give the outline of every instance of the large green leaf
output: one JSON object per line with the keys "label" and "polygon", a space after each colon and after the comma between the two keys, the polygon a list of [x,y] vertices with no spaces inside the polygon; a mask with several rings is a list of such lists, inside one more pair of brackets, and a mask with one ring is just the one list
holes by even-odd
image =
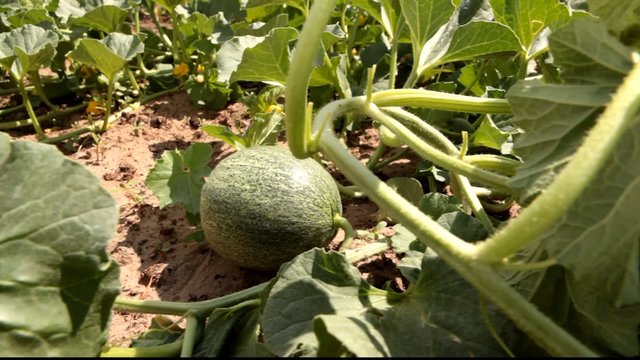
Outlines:
{"label": "large green leaf", "polygon": [[639,269],[640,225],[636,216],[640,211],[640,143],[640,114],[624,132],[623,137],[609,155],[610,159],[586,189],[584,193],[564,216],[562,220],[542,238],[540,247],[559,262],[567,270],[566,283],[574,307],[567,321],[572,330],[581,335],[587,342],[625,356],[639,356],[640,352],[637,330],[640,323],[640,280]]}
{"label": "large green leaf", "polygon": [[95,67],[111,79],[120,71],[122,70],[129,60],[133,59],[136,54],[144,52],[144,44],[137,35],[128,35],[120,33],[111,33],[101,41],[99,40],[87,38],[80,40],[76,48],[67,55],[75,60],[86,64]]}
{"label": "large green leaf", "polygon": [[611,1],[609,0],[588,0],[590,12],[600,17],[615,34],[624,38],[629,34],[629,40],[637,45],[640,45],[640,39],[638,39],[638,31],[640,31],[640,0]]}
{"label": "large green leaf", "polygon": [[522,45],[524,51],[529,50],[535,39],[544,29],[548,27],[553,30],[565,24],[572,18],[568,7],[558,0],[490,0],[495,17],[497,21],[510,27],[517,35]]}
{"label": "large green leaf", "polygon": [[[637,329],[640,324],[640,294],[639,257],[640,225],[635,216],[640,210],[640,164],[637,160],[640,155],[640,115],[636,116],[626,128],[613,130],[622,132],[620,140],[606,155],[609,159],[590,182],[583,193],[557,224],[539,239],[538,251],[556,259],[564,271],[562,283],[546,276],[537,287],[536,294],[545,294],[561,285],[567,290],[557,292],[559,299],[553,303],[559,308],[567,294],[570,301],[562,312],[552,308],[554,313],[561,314],[556,320],[575,334],[587,345],[606,353],[628,356],[638,356],[640,352]],[[524,158],[524,164],[518,171],[513,183],[518,189],[524,189],[524,200],[528,200],[547,185],[571,157],[625,75],[631,68],[630,51],[609,35],[603,24],[592,21],[577,21],[555,32],[549,39],[555,62],[560,66],[565,85],[547,85],[540,82],[523,81],[511,90],[509,97],[516,114],[515,123],[526,131],[515,143],[516,152]],[[533,296],[540,301],[549,302],[544,296]]]}
{"label": "large green leaf", "polygon": [[209,164],[213,151],[209,144],[201,143],[194,143],[183,151],[177,150],[165,151],[145,179],[145,183],[159,199],[161,208],[170,205],[181,204],[189,213],[198,214],[200,210],[200,196],[205,177],[209,175],[211,171]]}
{"label": "large green leaf", "polygon": [[433,37],[440,27],[446,24],[454,13],[455,7],[451,0],[399,0],[400,4],[406,23],[410,30],[414,54],[420,54],[423,47],[428,40]]}
{"label": "large green leaf", "polygon": [[449,44],[446,54],[438,61],[442,63],[473,59],[487,55],[492,54],[517,51],[519,47],[519,42],[512,31],[506,27],[498,23],[483,21],[473,21],[461,26],[454,32]]}
{"label": "large green leaf", "polygon": [[73,20],[71,24],[99,30],[108,33],[118,31],[129,13],[129,11],[118,6],[112,5],[103,5],[88,11],[81,16]]}
{"label": "large green leaf", "polygon": [[456,11],[445,25],[426,42],[420,51],[417,73],[421,74],[443,63],[473,59],[492,54],[515,52],[521,49],[519,41],[511,29],[501,24],[494,22],[475,20],[459,26],[460,12]]}
{"label": "large green leaf", "polygon": [[109,259],[106,249],[107,243],[114,235],[118,217],[117,205],[108,192],[101,187],[98,179],[79,163],[69,160],[50,145],[21,141],[11,141],[6,134],[0,132],[0,305],[0,354],[4,356],[38,357],[51,356],[97,356],[106,340],[112,305],[120,290],[118,265]]}
{"label": "large green leaf", "polygon": [[20,27],[9,32],[0,33],[0,65],[6,69],[11,71],[16,77],[21,78],[28,72],[37,70],[41,66],[48,66],[53,58],[55,54],[58,41],[58,37],[53,31],[47,30],[37,26],[28,24]]}
{"label": "large green leaf", "polygon": [[230,308],[215,308],[208,318],[203,338],[196,346],[194,350],[194,355],[198,357],[242,357],[261,356],[265,355],[262,346],[258,341],[260,308],[257,303],[245,302]]}
{"label": "large green leaf", "polygon": [[258,44],[250,48],[245,49],[242,55],[242,61],[238,64],[237,69],[231,74],[229,82],[244,81],[260,81],[270,83],[285,84],[290,64],[290,55],[289,44],[292,40],[296,39],[298,35],[296,30],[292,28],[275,28]]}
{"label": "large green leaf", "polygon": [[[427,356],[502,356],[502,351],[487,329],[479,308],[478,292],[437,257],[424,256],[419,278],[408,293],[400,294],[381,290],[370,286],[341,253],[312,249],[300,255],[282,267],[268,297],[263,314],[264,337],[267,347],[278,356],[300,355],[337,356],[341,355],[406,357]],[[502,317],[494,316],[493,323],[500,332],[508,323]]]}
{"label": "large green leaf", "polygon": [[588,20],[576,20],[553,34],[549,40],[555,63],[561,66],[561,75],[566,83],[558,85],[547,84],[539,80],[525,81],[519,82],[508,91],[507,98],[512,105],[514,113],[513,123],[524,130],[523,134],[516,138],[513,151],[525,161],[510,182],[512,187],[520,192],[520,202],[527,203],[551,182],[556,174],[561,170],[580,144],[585,135],[610,99],[611,94],[631,67],[630,51],[607,33],[603,24]]}

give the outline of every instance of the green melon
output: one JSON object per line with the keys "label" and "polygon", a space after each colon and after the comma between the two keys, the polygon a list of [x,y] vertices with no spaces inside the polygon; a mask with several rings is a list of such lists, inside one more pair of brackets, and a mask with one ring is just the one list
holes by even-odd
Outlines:
{"label": "green melon", "polygon": [[337,229],[334,223],[334,215],[342,213],[340,194],[334,180],[322,166],[312,159],[297,159],[287,149],[274,146],[258,146],[237,151],[218,163],[205,183],[202,190],[200,214],[202,227],[208,243],[216,252],[243,267],[261,270],[274,270],[297,255],[312,248],[326,246],[336,233]]}

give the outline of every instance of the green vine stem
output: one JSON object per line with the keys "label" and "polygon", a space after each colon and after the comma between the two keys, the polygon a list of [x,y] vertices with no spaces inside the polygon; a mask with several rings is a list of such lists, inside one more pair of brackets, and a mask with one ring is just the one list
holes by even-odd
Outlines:
{"label": "green vine stem", "polygon": [[344,231],[345,235],[344,239],[340,247],[340,251],[346,250],[351,244],[353,240],[357,235],[356,231],[355,231],[350,223],[346,218],[339,214],[334,214],[334,223],[336,226]]}
{"label": "green vine stem", "polygon": [[341,194],[351,198],[362,198],[367,196],[356,187],[351,185],[352,186],[345,186],[340,184],[336,182],[336,184]]}
{"label": "green vine stem", "polygon": [[515,174],[517,168],[522,164],[520,161],[508,158],[501,156],[490,154],[479,154],[475,155],[466,155],[463,160],[475,166],[482,168],[486,170],[490,170],[495,171],[508,176],[511,176]]}
{"label": "green vine stem", "polygon": [[403,157],[409,152],[410,148],[406,147],[404,147],[394,153],[390,155],[383,160],[377,163],[377,165],[372,169],[371,170],[375,172],[385,167],[391,163]]}
{"label": "green vine stem", "polygon": [[478,168],[460,159],[456,156],[451,156],[428,144],[410,130],[393,118],[380,110],[373,104],[369,104],[361,109],[368,116],[380,122],[398,136],[417,153],[424,158],[452,172],[457,173],[492,187],[499,191],[512,192],[507,184],[509,178],[505,177],[501,175]]}
{"label": "green vine stem", "polygon": [[47,138],[41,127],[33,108],[24,85],[22,78],[19,78],[12,73],[11,74],[12,78],[15,80],[20,90],[21,95],[26,109],[32,123],[31,123],[33,127],[36,132],[38,140],[41,140]]}
{"label": "green vine stem", "polygon": [[392,89],[379,91],[372,94],[372,102],[379,107],[400,106],[421,107],[439,110],[444,110],[473,113],[508,114],[512,114],[512,108],[506,99],[482,98],[453,94],[421,89]]}
{"label": "green vine stem", "polygon": [[38,71],[34,71],[29,73],[29,75],[33,80],[34,88],[37,94],[46,105],[53,110],[57,110],[59,107],[51,102],[47,96],[42,85],[42,81]]}
{"label": "green vine stem", "polygon": [[386,149],[386,145],[385,144],[381,142],[375,149],[371,156],[370,157],[367,163],[367,167],[371,170],[375,170],[378,163],[384,153]]}
{"label": "green vine stem", "polygon": [[[75,106],[60,110],[37,117],[38,122],[40,123],[54,119],[58,117],[62,117],[86,108],[88,102],[84,102],[80,104]],[[4,130],[22,127],[32,125],[33,121],[30,119],[23,119],[25,120],[12,121],[0,123],[0,130]]]}
{"label": "green vine stem", "polygon": [[193,349],[197,338],[197,333],[199,318],[192,313],[186,313],[186,323],[181,351],[180,353],[180,357],[192,357]]}
{"label": "green vine stem", "polygon": [[344,148],[332,132],[326,130],[320,140],[320,149],[338,168],[348,178],[358,186],[382,209],[405,226],[422,241],[442,257],[446,262],[516,323],[521,329],[553,355],[568,356],[597,356],[562,328],[542,313],[516,290],[510,287],[490,265],[470,260],[469,255],[474,251],[474,245],[463,241],[443,228],[380,180]]}
{"label": "green vine stem", "polygon": [[214,299],[197,302],[175,302],[148,300],[140,300],[122,297],[117,297],[114,304],[113,310],[131,312],[171,315],[184,315],[188,313],[192,313],[196,316],[208,315],[214,309],[220,307],[228,307],[250,299],[256,298],[270,283],[266,282],[243,290]]}
{"label": "green vine stem", "polygon": [[287,139],[289,148],[293,155],[299,158],[305,158],[310,155],[309,146],[311,139],[311,120],[306,117],[307,92],[310,75],[313,69],[313,61],[318,49],[317,42],[320,38],[325,25],[328,21],[336,2],[335,0],[313,1],[310,13],[314,15],[307,18],[297,42],[287,79],[285,93],[286,98],[285,115]]}
{"label": "green vine stem", "polygon": [[104,132],[107,130],[110,123],[110,118],[113,105],[113,93],[115,85],[115,75],[113,78],[109,78],[108,82],[107,95],[106,104],[105,102],[106,107],[105,111],[104,118],[100,132]]}
{"label": "green vine stem", "polygon": [[[327,126],[323,126],[338,114],[359,103],[361,108],[370,113],[376,109],[362,99],[351,98],[349,103],[336,101],[322,108],[315,119],[319,123],[317,135],[314,139],[319,150],[349,179],[385,212],[401,223],[438,254],[457,272],[496,305],[526,333],[553,355],[593,356],[597,355],[542,313],[516,290],[510,287],[489,264],[470,260],[470,256],[474,251],[475,245],[465,242],[444,229],[397,193],[373,174],[367,167],[350,154]],[[396,89],[373,93],[372,100],[377,106],[433,106],[440,109],[442,104],[455,107],[447,110],[477,112],[478,106],[488,112],[511,113],[511,108],[506,100],[474,98],[467,103],[464,96],[447,94],[432,94],[426,90]],[[303,122],[304,104],[302,100],[306,97],[309,72],[296,72],[293,76],[291,71],[287,83],[296,86],[298,98],[286,112],[296,116],[287,118],[287,136],[297,139],[295,146],[289,146],[296,156],[307,156],[306,140],[309,134]],[[326,24],[329,10],[318,3],[333,7],[334,1],[315,2],[305,26],[306,32],[319,34]],[[313,60],[310,54],[306,59],[294,57],[292,68],[301,69],[310,68]],[[317,46],[319,36],[300,40],[306,50],[310,50]],[[465,104],[472,103],[472,108],[453,101],[454,97]],[[400,124],[408,135],[416,137]],[[396,125],[397,121],[392,119],[389,123]],[[443,102],[434,101],[435,97]],[[302,52],[297,48],[296,53]]]}
{"label": "green vine stem", "polygon": [[487,262],[497,262],[515,253],[529,243],[537,239],[560,219],[579,197],[600,171],[614,147],[633,122],[638,122],[637,117],[640,106],[640,63],[636,61],[633,68],[621,84],[610,102],[571,160],[548,187],[523,211],[492,237],[477,245],[474,257],[479,260]]}
{"label": "green vine stem", "polygon": [[390,115],[408,127],[423,139],[433,146],[435,146],[437,149],[450,155],[457,156],[459,150],[448,138],[435,128],[417,116],[399,107],[388,107],[380,109]]}
{"label": "green vine stem", "polygon": [[[40,142],[52,144],[79,136],[86,133],[93,132],[94,130],[93,126],[88,126],[76,130],[56,137],[50,137],[43,140]],[[179,85],[179,86],[165,90],[144,97],[137,103],[143,104],[153,100],[157,98],[177,91],[181,89],[183,85]],[[120,118],[120,114],[126,112],[131,111],[131,107],[127,107],[118,111],[117,113],[112,115],[107,119],[102,121],[109,121],[109,125],[115,122]],[[0,128],[2,125],[0,123]]]}

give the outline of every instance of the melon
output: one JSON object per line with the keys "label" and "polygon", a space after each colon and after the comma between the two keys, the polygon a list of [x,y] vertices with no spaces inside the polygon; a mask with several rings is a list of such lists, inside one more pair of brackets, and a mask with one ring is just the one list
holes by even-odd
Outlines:
{"label": "melon", "polygon": [[297,255],[314,247],[326,247],[338,231],[333,219],[336,214],[342,214],[341,198],[335,181],[322,165],[310,158],[304,159],[295,158],[287,148],[272,146],[256,146],[239,150],[219,162],[212,171],[202,189],[200,213],[203,232],[208,243],[218,254],[245,268],[269,271],[278,269],[281,264],[292,259]]}

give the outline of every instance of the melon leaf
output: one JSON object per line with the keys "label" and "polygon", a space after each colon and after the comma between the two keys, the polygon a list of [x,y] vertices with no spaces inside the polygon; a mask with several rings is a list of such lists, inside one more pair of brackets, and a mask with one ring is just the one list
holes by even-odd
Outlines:
{"label": "melon leaf", "polygon": [[[101,187],[98,179],[80,164],[66,158],[52,146],[28,141],[12,141],[5,133],[0,133],[0,304],[0,322],[2,329],[0,333],[0,355],[7,356],[47,357],[51,356],[82,357],[97,356],[106,341],[111,311],[115,298],[120,293],[119,266],[109,258],[106,248],[107,243],[114,235],[119,214],[115,202],[109,193]],[[43,184],[43,178],[56,187]]]}

